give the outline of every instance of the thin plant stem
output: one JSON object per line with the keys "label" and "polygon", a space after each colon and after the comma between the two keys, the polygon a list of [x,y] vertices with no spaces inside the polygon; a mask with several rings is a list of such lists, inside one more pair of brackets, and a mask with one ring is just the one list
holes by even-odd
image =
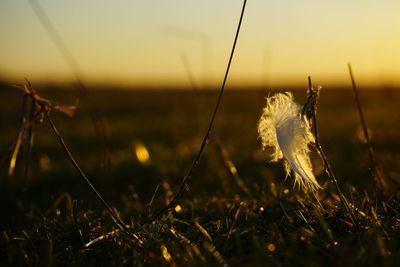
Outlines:
{"label": "thin plant stem", "polygon": [[[330,164],[324,152],[319,140],[319,133],[318,129],[317,122],[316,110],[317,102],[316,102],[311,109],[311,114],[313,129],[315,137],[315,146],[317,150],[323,161],[324,165],[325,171],[328,175],[335,186],[336,189],[338,193],[342,204],[350,216],[350,218],[355,226],[357,226],[356,219],[353,212],[349,206],[348,202],[341,190],[337,180]],[[308,80],[309,87],[309,91],[310,95],[313,92],[312,85],[311,77],[309,75]]]}
{"label": "thin plant stem", "polygon": [[[33,143],[33,124],[36,118],[40,116],[46,116],[51,126],[51,128],[58,139],[61,146],[76,169],[101,203],[106,209],[119,228],[133,237],[141,244],[143,243],[137,235],[130,231],[129,227],[120,219],[111,207],[102,197],[76,162],[55,125],[50,115],[50,111],[52,110],[54,104],[50,101],[39,96],[32,87],[28,80],[27,81],[28,86],[24,86],[23,110],[24,108],[23,117],[23,126],[17,141],[16,147],[19,147],[22,139],[23,133],[27,129],[29,133],[28,156],[30,156],[32,141]],[[28,97],[31,101],[31,109],[28,120],[26,117],[26,104]],[[19,151],[15,148],[12,160],[10,164],[10,169],[13,162],[15,151]],[[27,169],[24,171],[28,174],[30,163],[28,160]]]}
{"label": "thin plant stem", "polygon": [[27,190],[28,184],[30,177],[31,166],[32,154],[32,148],[34,140],[34,129],[33,131],[34,126],[33,121],[35,118],[35,107],[36,103],[34,98],[32,96],[31,99],[31,104],[29,116],[29,122],[28,131],[27,156],[24,175],[25,185],[25,190]]}
{"label": "thin plant stem", "polygon": [[385,190],[385,185],[378,171],[374,155],[374,153],[367,127],[363,112],[357,86],[354,77],[351,65],[349,62],[348,65],[349,73],[356,102],[360,120],[362,127],[364,136],[366,140],[368,148],[368,154],[372,171],[373,181],[374,181],[375,193],[375,200],[377,196],[377,189],[379,189],[383,191]]}
{"label": "thin plant stem", "polygon": [[160,210],[153,216],[146,220],[142,223],[143,225],[152,223],[154,221],[164,214],[173,209],[177,206],[179,202],[184,196],[185,192],[189,191],[189,184],[191,180],[193,175],[197,169],[199,165],[204,152],[210,138],[211,133],[214,122],[222,97],[227,79],[232,61],[241,26],[242,21],[247,1],[248,0],[244,0],[241,13],[234,40],[228,63],[218,98],[217,102],[214,109],[207,131],[203,139],[198,152],[188,172],[182,181],[178,192],[167,206]]}
{"label": "thin plant stem", "polygon": [[56,127],[48,112],[46,114],[47,118],[50,123],[52,129],[54,133],[58,139],[60,144],[70,160],[78,172],[82,177],[86,183],[95,194],[98,199],[103,205],[107,210],[113,219],[121,229],[127,232],[128,232],[128,229],[125,223],[118,217],[110,206],[102,197],[79,166],[78,164],[73,157],[70,151],[66,145],[62,137]]}

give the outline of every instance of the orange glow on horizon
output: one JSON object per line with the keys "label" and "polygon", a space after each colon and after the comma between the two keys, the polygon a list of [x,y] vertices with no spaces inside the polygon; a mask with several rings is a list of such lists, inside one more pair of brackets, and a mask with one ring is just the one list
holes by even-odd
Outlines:
{"label": "orange glow on horizon", "polygon": [[[175,87],[190,88],[193,79],[200,88],[219,88],[223,77],[232,43],[242,1],[217,1],[185,2],[172,0],[168,5],[161,0],[143,3],[120,1],[112,4],[104,0],[97,1],[95,6],[88,2],[70,1],[55,2],[43,0],[41,4],[78,64],[82,79],[89,84],[98,85],[107,84],[130,87]],[[253,0],[247,7],[239,40],[227,85],[233,87],[270,87],[303,84],[309,74],[321,85],[348,85],[347,63],[351,62],[359,84],[365,86],[400,85],[400,18],[396,11],[400,10],[400,1],[385,0],[378,3],[359,1],[350,2],[341,0],[334,3],[322,3],[318,1],[303,3],[287,0],[271,3],[260,0]],[[26,3],[7,2],[0,3],[0,30],[4,33],[0,37],[0,77],[8,81],[18,81],[26,77],[39,83],[57,83],[75,81],[74,71],[49,37],[30,6]]]}

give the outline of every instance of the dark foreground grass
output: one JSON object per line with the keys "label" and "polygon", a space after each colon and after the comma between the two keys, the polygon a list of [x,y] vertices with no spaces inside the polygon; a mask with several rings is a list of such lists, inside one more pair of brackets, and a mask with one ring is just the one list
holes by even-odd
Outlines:
{"label": "dark foreground grass", "polygon": [[[142,222],[169,202],[196,153],[205,131],[217,92],[96,92],[96,105],[89,99],[82,101],[77,115],[72,119],[54,115],[53,119],[77,160],[107,201],[119,211],[121,217],[139,237],[140,241],[119,229],[82,181],[69,162],[47,124],[37,124],[32,159],[32,176],[25,191],[23,178],[24,156],[22,152],[14,177],[7,177],[7,155],[17,134],[20,99],[18,92],[4,89],[1,93],[0,135],[3,147],[0,188],[1,208],[0,266],[46,266],[57,265],[80,266],[131,266],[142,265],[215,266],[228,264],[235,266],[296,265],[315,266],[328,265],[393,266],[400,262],[400,201],[398,192],[400,176],[400,114],[397,107],[400,100],[400,92],[387,90],[361,91],[366,120],[371,132],[377,162],[391,189],[388,195],[379,197],[376,210],[374,205],[372,180],[368,171],[368,156],[360,134],[361,129],[351,91],[322,91],[318,114],[321,142],[357,220],[356,226],[342,207],[334,186],[322,172],[320,159],[315,156],[313,161],[319,182],[325,188],[318,193],[321,205],[312,197],[292,188],[293,180],[289,177],[285,182],[281,163],[268,163],[268,155],[260,150],[256,127],[268,91],[227,91],[207,150],[187,197],[175,210],[151,224],[142,226]],[[105,136],[100,143],[86,109],[93,109],[106,123]],[[74,102],[73,92],[43,92],[43,95],[61,102]],[[146,147],[151,159],[145,161],[138,160],[139,147]],[[305,100],[305,92],[296,92],[295,96],[300,103]]]}

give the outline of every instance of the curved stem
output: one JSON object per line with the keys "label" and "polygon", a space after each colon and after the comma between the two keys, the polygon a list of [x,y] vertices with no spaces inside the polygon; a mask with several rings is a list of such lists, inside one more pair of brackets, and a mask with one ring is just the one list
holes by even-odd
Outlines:
{"label": "curved stem", "polygon": [[86,183],[95,194],[98,199],[103,205],[107,210],[113,219],[122,230],[127,231],[128,231],[128,229],[124,222],[118,217],[110,206],[102,197],[79,166],[66,145],[62,137],[58,131],[54,123],[49,114],[48,112],[46,115],[49,122],[54,133],[57,137],[59,141],[60,144],[70,160],[78,172],[83,178]]}
{"label": "curved stem", "polygon": [[232,61],[238,38],[243,17],[247,0],[244,0],[240,17],[236,33],[231,52],[227,67],[225,73],[218,99],[213,113],[206,133],[203,139],[198,152],[188,172],[182,181],[180,188],[178,192],[167,206],[160,210],[153,216],[143,222],[143,225],[148,224],[154,221],[165,213],[175,208],[184,195],[186,191],[189,191],[189,187],[188,185],[193,175],[197,169],[199,165],[210,137],[215,118],[221,101],[227,79]]}

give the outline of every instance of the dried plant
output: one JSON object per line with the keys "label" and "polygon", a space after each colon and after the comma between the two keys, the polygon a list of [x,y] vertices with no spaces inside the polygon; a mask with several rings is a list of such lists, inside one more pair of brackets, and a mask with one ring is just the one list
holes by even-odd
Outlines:
{"label": "dried plant", "polygon": [[143,225],[152,223],[157,219],[164,215],[168,212],[176,207],[184,196],[185,192],[189,191],[189,184],[200,163],[200,162],[210,138],[214,122],[221,102],[229,72],[235,50],[237,41],[238,39],[242,21],[247,1],[248,0],[244,0],[237,28],[230,55],[226,70],[217,101],[213,112],[211,118],[208,128],[201,143],[200,147],[196,156],[189,170],[182,180],[179,190],[168,205],[160,210],[153,216],[147,219],[143,223]]}
{"label": "dried plant", "polygon": [[[137,235],[129,231],[128,227],[118,216],[114,210],[103,198],[82,170],[72,155],[55,125],[50,115],[51,110],[55,110],[70,116],[74,115],[77,105],[70,106],[59,104],[44,98],[37,94],[27,79],[27,83],[24,85],[17,85],[16,87],[22,90],[24,99],[24,105],[26,104],[26,99],[30,99],[32,106],[30,116],[27,118],[23,115],[23,125],[19,134],[10,163],[10,170],[9,172],[15,168],[16,158],[14,155],[18,155],[18,151],[22,142],[22,138],[24,137],[24,132],[35,123],[36,119],[40,118],[41,122],[45,117],[49,122],[52,130],[69,159],[86,183],[109,213],[114,221],[119,227],[141,243],[141,241]],[[32,140],[32,134],[28,137]],[[27,107],[23,106],[24,111]]]}
{"label": "dried plant", "polygon": [[15,85],[13,86],[21,90],[23,95],[21,119],[21,126],[14,146],[13,151],[9,165],[8,175],[12,176],[14,173],[19,153],[22,145],[25,139],[27,140],[27,162],[25,168],[25,179],[29,179],[31,151],[34,140],[34,125],[37,120],[43,121],[44,113],[52,109],[71,117],[74,116],[78,104],[78,100],[74,105],[65,105],[53,102],[38,95],[26,78],[26,84],[22,85]]}

